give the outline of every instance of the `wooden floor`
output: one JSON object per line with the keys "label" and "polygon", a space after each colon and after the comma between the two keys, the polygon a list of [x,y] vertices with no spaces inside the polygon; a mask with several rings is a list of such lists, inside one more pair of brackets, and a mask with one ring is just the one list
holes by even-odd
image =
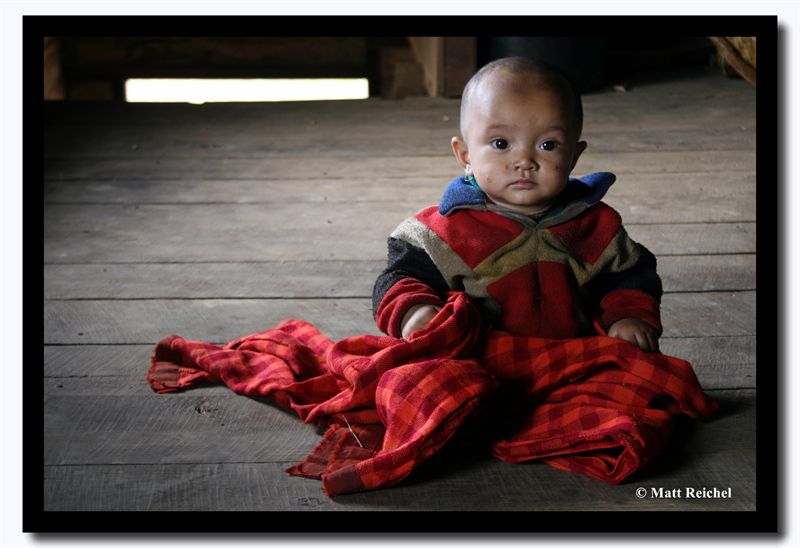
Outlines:
{"label": "wooden floor", "polygon": [[[450,449],[397,487],[329,499],[317,481],[288,476],[282,470],[303,459],[320,438],[316,430],[274,406],[235,395],[222,385],[157,396],[144,381],[154,343],[169,333],[220,344],[296,316],[314,323],[333,339],[375,331],[371,313],[371,288],[385,258],[386,236],[402,219],[437,201],[444,187],[460,171],[448,148],[458,124],[458,100],[431,98],[384,101],[242,105],[173,105],[49,104],[46,110],[44,236],[45,510],[635,510],[753,510],[755,506],[756,290],[755,279],[755,88],[704,69],[640,80],[627,92],[603,91],[585,96],[587,150],[575,174],[606,170],[619,176],[606,201],[621,211],[631,235],[656,253],[664,282],[662,351],[691,360],[703,385],[723,403],[719,418],[686,431],[642,476],[617,487],[538,464],[511,464]],[[731,488],[731,499],[638,499],[637,487],[687,488]]]}

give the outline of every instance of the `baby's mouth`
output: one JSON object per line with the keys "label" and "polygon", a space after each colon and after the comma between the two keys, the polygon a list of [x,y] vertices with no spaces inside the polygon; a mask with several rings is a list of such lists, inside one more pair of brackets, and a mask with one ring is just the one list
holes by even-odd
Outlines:
{"label": "baby's mouth", "polygon": [[514,188],[526,189],[530,189],[538,186],[538,183],[526,178],[522,178],[512,183],[510,186]]}

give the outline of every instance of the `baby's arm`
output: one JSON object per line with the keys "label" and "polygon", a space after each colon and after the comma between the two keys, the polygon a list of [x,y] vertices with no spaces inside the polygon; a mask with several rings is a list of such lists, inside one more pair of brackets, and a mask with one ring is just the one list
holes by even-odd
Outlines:
{"label": "baby's arm", "polygon": [[584,285],[584,289],[596,306],[596,317],[610,336],[629,341],[646,351],[658,351],[658,338],[662,331],[660,316],[660,302],[663,291],[661,280],[658,275],[656,258],[647,248],[631,239],[623,227],[618,214],[603,204],[597,204],[604,207],[596,208],[595,224],[587,224],[595,230],[585,236],[590,241],[600,235],[599,248],[595,247],[597,259],[592,266],[591,279]]}
{"label": "baby's arm", "polygon": [[388,259],[386,269],[378,276],[373,291],[373,312],[378,328],[391,336],[407,338],[411,333],[425,326],[441,307],[444,303],[443,298],[449,292],[449,287],[431,259],[424,250],[400,239],[390,237],[388,241]]}
{"label": "baby's arm", "polygon": [[622,339],[637,345],[640,349],[651,352],[659,350],[658,340],[662,331],[660,319],[660,300],[662,289],[660,278],[657,274],[655,257],[644,247],[637,244],[639,258],[633,266],[626,270],[599,276],[593,287],[604,286],[599,308],[601,322],[607,326],[608,336]]}
{"label": "baby's arm", "polygon": [[600,288],[599,309],[601,321],[607,326],[608,336],[623,339],[636,345],[644,351],[659,351],[658,340],[662,330],[660,319],[660,300],[662,289],[660,278],[657,273],[655,257],[643,246],[635,244],[640,257],[632,267],[616,273],[606,273],[598,277],[590,286],[595,289]]}

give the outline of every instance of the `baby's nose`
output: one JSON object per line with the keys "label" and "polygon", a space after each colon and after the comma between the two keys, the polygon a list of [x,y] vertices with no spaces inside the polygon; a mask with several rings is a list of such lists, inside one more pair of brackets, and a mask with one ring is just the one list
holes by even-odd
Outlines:
{"label": "baby's nose", "polygon": [[532,156],[528,154],[524,154],[516,160],[515,165],[516,169],[523,171],[528,171],[538,169],[538,165],[535,161]]}

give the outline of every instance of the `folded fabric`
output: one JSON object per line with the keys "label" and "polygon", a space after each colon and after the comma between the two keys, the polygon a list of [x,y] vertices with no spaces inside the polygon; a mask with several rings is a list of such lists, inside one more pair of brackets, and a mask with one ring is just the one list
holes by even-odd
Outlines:
{"label": "folded fabric", "polygon": [[157,342],[147,379],[156,392],[171,392],[204,383],[223,383],[238,394],[270,398],[280,406],[297,414],[303,421],[327,428],[321,441],[303,461],[286,470],[293,475],[321,479],[324,491],[330,496],[388,486],[402,480],[420,464],[438,452],[500,386],[510,386],[525,395],[508,416],[509,422],[491,446],[491,454],[510,463],[538,459],[560,469],[577,471],[609,483],[620,483],[644,467],[668,442],[676,414],[701,419],[712,415],[718,404],[703,392],[688,361],[644,351],[622,340],[601,336],[564,340],[523,337],[483,327],[476,308],[462,292],[452,292],[442,310],[427,327],[406,340],[386,336],[360,335],[333,342],[304,320],[285,320],[274,328],[243,337],[221,346],[170,335]]}

